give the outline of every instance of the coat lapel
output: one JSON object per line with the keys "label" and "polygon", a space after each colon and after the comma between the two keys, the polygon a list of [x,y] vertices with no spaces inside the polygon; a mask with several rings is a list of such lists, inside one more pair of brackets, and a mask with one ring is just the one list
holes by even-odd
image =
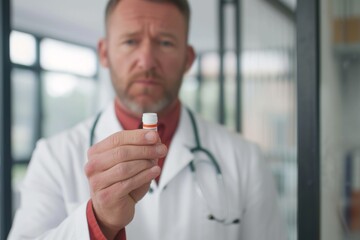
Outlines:
{"label": "coat lapel", "polygon": [[193,131],[188,114],[185,108],[182,107],[179,124],[178,128],[173,138],[167,155],[165,161],[162,171],[159,184],[159,190],[161,190],[182,170],[187,167],[193,158],[193,154],[191,153],[190,148],[194,146],[194,135]]}
{"label": "coat lapel", "polygon": [[107,106],[101,114],[100,118],[98,122],[95,130],[94,143],[96,143],[102,140],[119,131],[122,131],[123,129],[121,125],[118,121],[116,117],[114,108],[114,104],[113,102]]}

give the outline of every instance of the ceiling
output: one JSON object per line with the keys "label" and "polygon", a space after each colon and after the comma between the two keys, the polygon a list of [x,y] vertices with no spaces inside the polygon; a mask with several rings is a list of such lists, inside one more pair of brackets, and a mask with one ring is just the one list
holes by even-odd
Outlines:
{"label": "ceiling", "polygon": [[[88,45],[96,46],[97,39],[103,34],[103,25],[104,11],[106,0],[98,0],[94,1],[82,0],[30,0],[13,0],[12,4],[13,12],[13,28],[21,30],[34,32],[41,35],[52,36],[63,39],[87,44]],[[191,40],[196,42],[202,49],[213,49],[215,46],[215,30],[213,27],[209,28],[204,28],[204,26],[216,26],[215,11],[216,0],[191,0],[192,15],[191,36]],[[206,2],[206,11],[203,11],[203,3]]]}
{"label": "ceiling", "polygon": [[[98,38],[102,36],[103,28],[104,9],[107,0],[97,0],[95,1],[83,0],[12,0],[12,23],[14,29],[35,33],[39,35],[54,37],[55,38],[96,47]],[[272,45],[277,44],[280,35],[276,33],[276,29],[272,29],[267,25],[262,25],[257,22],[264,14],[276,24],[276,20],[286,28],[290,27],[283,23],[284,19],[267,1],[261,0],[242,0],[243,10],[242,12],[243,16],[243,45],[247,46],[252,48],[268,44]],[[212,50],[217,49],[218,39],[217,35],[218,29],[217,11],[218,7],[218,0],[189,0],[192,10],[192,15],[190,33],[190,43],[193,44],[198,51]],[[233,40],[233,32],[232,15],[230,11],[227,12],[227,33],[228,39]],[[228,46],[232,46],[232,41],[228,41]],[[285,32],[282,29],[280,33]]]}

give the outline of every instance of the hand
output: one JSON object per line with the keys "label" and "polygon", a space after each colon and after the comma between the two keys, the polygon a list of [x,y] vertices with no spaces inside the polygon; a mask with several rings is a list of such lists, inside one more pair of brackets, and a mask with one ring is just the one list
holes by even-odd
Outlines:
{"label": "hand", "polygon": [[99,224],[105,236],[109,239],[113,239],[117,233],[129,223],[133,219],[135,208],[135,204],[145,196],[150,186],[151,180],[157,177],[161,171],[156,159],[164,157],[167,152],[166,146],[160,143],[158,133],[154,131],[138,130],[131,130],[129,131],[122,131],[114,134],[94,145],[88,151],[88,162],[85,167],[85,172],[89,182],[92,201],[95,214]]}

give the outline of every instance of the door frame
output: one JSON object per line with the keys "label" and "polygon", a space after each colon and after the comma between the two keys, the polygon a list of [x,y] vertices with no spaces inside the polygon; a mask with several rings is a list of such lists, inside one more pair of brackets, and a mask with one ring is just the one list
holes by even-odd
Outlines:
{"label": "door frame", "polygon": [[320,116],[319,112],[320,108],[320,35],[320,0],[299,0],[297,3],[296,22],[297,36],[297,76],[298,128],[298,239],[316,240],[320,240],[320,170]]}

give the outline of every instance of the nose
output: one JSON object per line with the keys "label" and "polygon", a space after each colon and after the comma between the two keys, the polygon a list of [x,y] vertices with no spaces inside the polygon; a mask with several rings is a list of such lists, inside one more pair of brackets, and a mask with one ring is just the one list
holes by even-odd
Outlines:
{"label": "nose", "polygon": [[139,49],[139,51],[137,65],[141,70],[146,71],[152,70],[156,68],[156,49],[152,45],[151,41],[144,41]]}

